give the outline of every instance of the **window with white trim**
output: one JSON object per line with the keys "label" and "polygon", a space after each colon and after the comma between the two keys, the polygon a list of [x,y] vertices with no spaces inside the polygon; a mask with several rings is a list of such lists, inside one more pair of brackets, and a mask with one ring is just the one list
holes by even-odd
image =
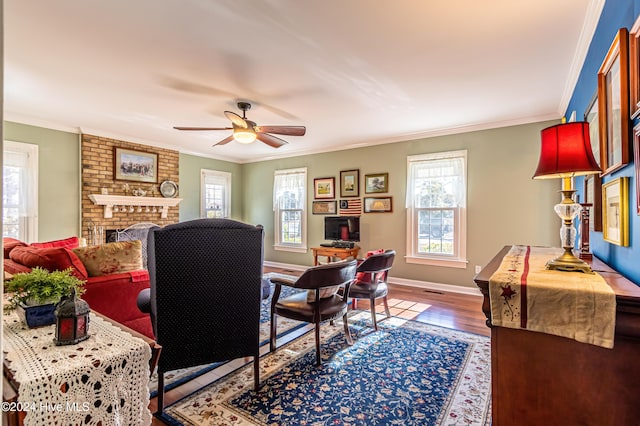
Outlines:
{"label": "window with white trim", "polygon": [[3,236],[15,238],[27,242],[38,241],[38,145],[8,141],[4,141],[3,154]]}
{"label": "window with white trim", "polygon": [[231,173],[213,170],[201,169],[201,217],[206,218],[226,218],[230,217],[231,197]]}
{"label": "window with white trim", "polygon": [[466,174],[467,150],[445,152],[411,156],[407,157],[407,262],[461,268],[465,268],[467,264],[466,255]]}
{"label": "window with white trim", "polygon": [[297,169],[276,170],[274,174],[273,198],[274,220],[274,249],[298,252],[306,252],[306,194],[307,172],[306,168],[295,168]]}

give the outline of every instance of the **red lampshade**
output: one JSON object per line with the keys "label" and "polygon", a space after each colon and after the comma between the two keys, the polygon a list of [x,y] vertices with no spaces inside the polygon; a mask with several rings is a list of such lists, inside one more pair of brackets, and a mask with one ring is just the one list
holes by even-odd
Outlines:
{"label": "red lampshade", "polygon": [[533,177],[534,179],[561,178],[584,175],[599,173],[601,170],[594,158],[591,148],[588,122],[570,122],[549,127],[541,131],[541,146],[540,157],[536,172]]}

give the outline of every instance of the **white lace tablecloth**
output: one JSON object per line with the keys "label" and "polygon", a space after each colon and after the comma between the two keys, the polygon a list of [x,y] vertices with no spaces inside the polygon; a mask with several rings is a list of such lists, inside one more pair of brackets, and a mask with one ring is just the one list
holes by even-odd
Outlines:
{"label": "white lace tablecloth", "polygon": [[19,384],[18,405],[27,413],[23,424],[43,426],[58,425],[112,425],[116,426],[147,425],[151,423],[148,382],[151,351],[149,345],[141,339],[134,337],[92,313],[90,317],[89,330],[90,338],[76,345],[56,346],[53,340],[55,336],[55,326],[51,326],[29,329],[13,313],[3,317],[3,352],[14,378]]}

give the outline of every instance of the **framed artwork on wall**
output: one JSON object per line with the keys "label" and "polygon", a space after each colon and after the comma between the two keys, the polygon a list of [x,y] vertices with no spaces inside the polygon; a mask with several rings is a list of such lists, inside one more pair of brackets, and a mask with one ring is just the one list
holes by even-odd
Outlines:
{"label": "framed artwork on wall", "polygon": [[584,115],[584,121],[589,122],[589,135],[592,152],[597,163],[600,167],[602,163],[600,145],[600,133],[598,109],[598,94],[596,91]]}
{"label": "framed artwork on wall", "polygon": [[113,153],[114,161],[113,172],[114,170],[114,180],[120,180],[150,183],[157,183],[158,169],[158,154],[150,152],[126,149],[118,147],[114,147]]}
{"label": "framed artwork on wall", "polygon": [[640,215],[640,124],[637,124],[634,129],[633,145],[634,155],[635,176],[636,194],[636,209],[637,215]]}
{"label": "framed artwork on wall", "polygon": [[312,214],[336,214],[337,210],[336,208],[337,204],[335,200],[331,201],[313,201],[312,206]]}
{"label": "framed artwork on wall", "polygon": [[639,15],[630,32],[629,45],[629,60],[630,82],[630,107],[631,119],[640,116],[640,17]]}
{"label": "framed artwork on wall", "polygon": [[314,199],[331,199],[335,198],[335,177],[328,177],[326,178],[314,178]]}
{"label": "framed artwork on wall", "polygon": [[584,192],[585,202],[592,205],[589,211],[589,228],[591,231],[602,232],[602,188],[601,177],[598,175],[587,175],[584,179]]}
{"label": "framed artwork on wall", "polygon": [[392,197],[364,197],[364,213],[385,213],[392,212]]}
{"label": "framed artwork on wall", "polygon": [[358,168],[353,170],[346,170],[340,172],[340,197],[344,198],[353,197],[359,197],[359,172]]}
{"label": "framed artwork on wall", "polygon": [[628,246],[629,240],[629,222],[628,177],[619,177],[603,184],[602,187],[603,192],[602,196],[603,200],[603,237],[605,241],[622,246]]}
{"label": "framed artwork on wall", "polygon": [[601,167],[603,171],[603,175],[607,175],[619,169],[629,163],[629,138],[630,134],[629,95],[628,54],[629,36],[626,28],[621,28],[615,38],[598,73],[598,94],[601,147]]}
{"label": "framed artwork on wall", "polygon": [[388,173],[379,173],[377,174],[369,174],[365,175],[365,193],[383,193],[388,192]]}

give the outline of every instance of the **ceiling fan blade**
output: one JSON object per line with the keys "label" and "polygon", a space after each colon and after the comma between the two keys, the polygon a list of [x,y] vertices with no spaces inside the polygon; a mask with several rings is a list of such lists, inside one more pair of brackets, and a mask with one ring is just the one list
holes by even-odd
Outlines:
{"label": "ceiling fan blade", "polygon": [[224,111],[225,116],[236,125],[240,127],[247,128],[248,128],[248,125],[245,119],[241,117],[237,114],[233,112],[229,111]]}
{"label": "ceiling fan blade", "polygon": [[272,133],[291,136],[301,136],[305,135],[306,131],[305,126],[255,126],[255,131],[259,133]]}
{"label": "ceiling fan blade", "polygon": [[286,144],[288,143],[282,139],[279,138],[274,136],[267,133],[257,133],[256,137],[259,140],[274,148],[278,148]]}
{"label": "ceiling fan blade", "polygon": [[234,139],[232,134],[226,138],[215,144],[212,146],[223,145],[224,145],[230,142]]}
{"label": "ceiling fan blade", "polygon": [[205,131],[226,130],[230,130],[233,128],[229,127],[222,128],[198,127],[192,127],[174,126],[173,128],[178,130],[193,131]]}

